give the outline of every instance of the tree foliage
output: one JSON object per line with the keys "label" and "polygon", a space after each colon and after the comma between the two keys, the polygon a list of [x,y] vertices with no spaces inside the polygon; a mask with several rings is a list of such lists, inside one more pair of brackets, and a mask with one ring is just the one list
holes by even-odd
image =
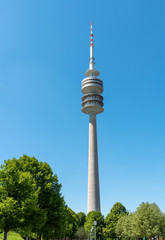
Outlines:
{"label": "tree foliage", "polygon": [[135,234],[133,226],[134,226],[134,214],[128,214],[130,215],[123,216],[119,219],[116,226],[116,231],[115,229],[116,234],[118,237],[126,239],[127,238],[135,238],[136,234]]}
{"label": "tree foliage", "polygon": [[0,217],[1,221],[0,223],[6,230],[18,228],[16,229],[24,235],[28,235],[32,232],[40,240],[42,235],[44,239],[63,236],[64,232],[63,229],[63,225],[65,222],[65,203],[60,191],[61,191],[61,184],[58,183],[57,175],[54,175],[50,167],[47,163],[40,162],[35,158],[24,155],[24,156],[18,159],[7,160],[1,169],[0,174],[0,191],[1,195],[0,204]]}
{"label": "tree foliage", "polygon": [[112,239],[116,238],[116,231],[115,233],[117,223],[119,219],[123,216],[126,216],[128,214],[126,209],[120,202],[116,202],[118,203],[115,203],[113,207],[111,208],[110,212],[105,219],[105,227],[103,231],[104,231],[104,236],[107,238],[112,238]]}
{"label": "tree foliage", "polygon": [[75,237],[79,239],[79,240],[83,240],[88,238],[88,234],[85,229],[84,226],[80,226],[82,227],[79,227],[75,235]]}
{"label": "tree foliage", "polygon": [[35,180],[38,192],[38,201],[40,209],[43,210],[46,216],[46,220],[44,226],[43,224],[42,228],[38,228],[34,227],[31,232],[37,233],[39,237],[43,236],[44,239],[47,239],[49,237],[59,237],[63,235],[63,225],[65,221],[65,203],[60,191],[61,191],[61,184],[58,183],[58,179],[56,173],[54,176],[52,170],[50,166],[45,162],[39,162],[36,158],[32,157],[32,158],[25,155],[19,159],[19,161],[22,167],[22,171],[24,171],[28,172],[32,175]]}
{"label": "tree foliage", "polygon": [[1,166],[0,175],[0,225],[2,229],[3,227],[4,233],[4,239],[8,238],[7,237],[8,230],[13,230],[19,227],[27,226],[27,228],[31,228],[34,223],[33,219],[34,219],[36,215],[40,217],[40,224],[42,228],[42,222],[44,225],[45,218],[44,214],[40,210],[38,202],[38,192],[36,189],[36,184],[33,178],[30,173],[21,171],[19,168],[19,164],[18,160],[14,159],[12,160],[8,160],[3,163],[5,164]]}
{"label": "tree foliage", "polygon": [[77,215],[73,210],[68,207],[66,209],[66,220],[64,228],[65,230],[65,236],[64,234],[65,237],[74,238],[75,236],[76,231],[77,233],[78,227],[78,220]]}
{"label": "tree foliage", "polygon": [[160,211],[159,207],[154,203],[145,202],[147,203],[142,203],[137,209],[135,212],[125,217],[122,217],[118,222],[116,228],[116,233],[118,237],[125,238],[144,238],[142,237],[150,238],[153,236],[164,236],[165,232],[165,224],[164,222],[165,218],[164,214]]}
{"label": "tree foliage", "polygon": [[94,221],[98,222],[97,223],[96,230],[96,238],[101,240],[102,238],[103,240],[103,227],[105,226],[104,221],[104,216],[100,213],[102,212],[92,211],[90,212],[89,212],[86,218],[86,221],[84,227],[85,225],[85,229],[88,233],[89,234],[93,225],[94,225]]}
{"label": "tree foliage", "polygon": [[85,220],[86,222],[86,214],[82,212],[78,212],[80,213],[77,213],[78,223],[78,227],[84,226]]}
{"label": "tree foliage", "polygon": [[158,206],[154,203],[149,204],[148,201],[147,203],[143,203],[140,205],[135,213],[135,222],[134,227],[136,235],[140,237],[148,237],[160,235],[160,227],[162,219],[162,214]]}

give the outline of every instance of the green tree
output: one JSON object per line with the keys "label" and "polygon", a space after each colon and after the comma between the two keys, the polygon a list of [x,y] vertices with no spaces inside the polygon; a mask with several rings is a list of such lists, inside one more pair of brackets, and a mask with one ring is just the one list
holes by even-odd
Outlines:
{"label": "green tree", "polygon": [[[50,166],[45,162],[39,162],[35,157],[31,157],[25,155],[18,159],[19,167],[21,171],[30,173],[35,181],[36,185],[36,189],[38,192],[38,202],[40,210],[44,212],[46,219],[42,227],[34,225],[32,232],[37,234],[39,240],[41,236],[45,239],[52,238],[58,238],[64,236],[64,231],[63,226],[66,220],[65,208],[65,203],[63,198],[61,194],[61,185],[58,181],[57,174],[53,175],[53,172]],[[28,234],[25,227],[24,235]]]}
{"label": "green tree", "polygon": [[134,225],[135,221],[134,218],[134,214],[131,214],[123,216],[118,220],[116,227],[116,230],[115,230],[117,237],[126,239],[127,238],[136,238],[136,235],[134,229]]}
{"label": "green tree", "polygon": [[85,220],[86,222],[86,214],[82,212],[78,212],[80,213],[77,213],[78,223],[78,227],[84,226]]}
{"label": "green tree", "polygon": [[65,230],[65,235],[63,236],[67,237],[72,238],[70,239],[74,238],[76,233],[78,229],[78,220],[77,215],[73,210],[68,207],[66,209],[66,220],[64,228]]}
{"label": "green tree", "polygon": [[116,228],[116,233],[118,237],[125,238],[143,238],[143,237],[152,239],[151,238],[154,236],[164,236],[165,234],[165,225],[164,220],[165,222],[165,217],[164,215],[159,208],[155,203],[151,203],[145,202],[147,203],[142,203],[137,209],[135,212],[127,216],[121,218],[118,222]]}
{"label": "green tree", "polygon": [[82,227],[79,227],[75,235],[75,237],[79,239],[79,240],[83,240],[88,238],[88,234],[85,230],[84,226],[80,226]]}
{"label": "green tree", "polygon": [[101,239],[99,240],[103,239],[103,234],[104,220],[104,216],[100,213],[102,212],[92,211],[90,212],[89,212],[86,218],[86,221],[84,225],[85,227],[85,229],[88,233],[89,234],[91,230],[93,225],[94,225],[94,221],[98,222],[97,223],[96,230],[96,235],[97,239]]}
{"label": "green tree", "polygon": [[135,214],[135,222],[134,227],[136,236],[141,237],[151,238],[153,236],[158,236],[161,234],[161,230],[162,216],[163,216],[161,211],[158,206],[154,203],[153,203],[145,202],[147,203],[143,203],[139,206],[134,214]]}
{"label": "green tree", "polygon": [[160,236],[163,237],[165,237],[165,215],[163,212],[162,214],[162,219],[160,227],[160,232],[161,232]]}
{"label": "green tree", "polygon": [[105,227],[103,231],[104,232],[104,236],[107,238],[111,238],[112,239],[116,238],[116,226],[118,221],[121,217],[126,215],[128,214],[126,209],[120,202],[116,202],[118,203],[115,203],[113,207],[111,208],[110,212],[105,219]]}
{"label": "green tree", "polygon": [[8,239],[7,238],[7,234],[9,230],[14,230],[18,227],[27,226],[27,228],[31,228],[34,223],[33,219],[37,216],[36,215],[40,217],[39,222],[39,226],[40,224],[41,228],[44,223],[45,219],[44,213],[39,209],[38,200],[38,193],[36,189],[36,184],[33,178],[30,173],[20,171],[19,166],[19,162],[15,159],[5,161],[0,170],[0,225],[4,232],[4,240]]}

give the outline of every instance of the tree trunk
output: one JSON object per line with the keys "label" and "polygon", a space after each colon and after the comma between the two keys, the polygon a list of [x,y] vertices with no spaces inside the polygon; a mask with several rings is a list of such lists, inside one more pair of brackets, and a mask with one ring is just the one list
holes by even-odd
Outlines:
{"label": "tree trunk", "polygon": [[8,227],[5,227],[4,232],[4,240],[7,240],[7,236],[9,229]]}

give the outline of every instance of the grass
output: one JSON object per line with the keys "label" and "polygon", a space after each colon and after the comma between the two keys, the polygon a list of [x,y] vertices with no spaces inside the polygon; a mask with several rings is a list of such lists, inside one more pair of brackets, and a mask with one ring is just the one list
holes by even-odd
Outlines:
{"label": "grass", "polygon": [[[8,233],[7,240],[23,240],[23,238],[20,238],[22,237],[18,234],[14,232],[10,232],[10,230]],[[3,240],[4,234],[5,233],[0,233],[0,240]]]}

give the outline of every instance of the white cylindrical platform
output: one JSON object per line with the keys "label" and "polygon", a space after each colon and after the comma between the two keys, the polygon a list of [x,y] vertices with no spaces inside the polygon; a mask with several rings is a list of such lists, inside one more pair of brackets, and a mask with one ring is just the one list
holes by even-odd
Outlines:
{"label": "white cylindrical platform", "polygon": [[91,211],[100,211],[100,201],[99,182],[98,162],[97,142],[97,136],[96,117],[96,113],[89,113],[89,146],[88,165],[88,208],[87,212],[89,213]]}

